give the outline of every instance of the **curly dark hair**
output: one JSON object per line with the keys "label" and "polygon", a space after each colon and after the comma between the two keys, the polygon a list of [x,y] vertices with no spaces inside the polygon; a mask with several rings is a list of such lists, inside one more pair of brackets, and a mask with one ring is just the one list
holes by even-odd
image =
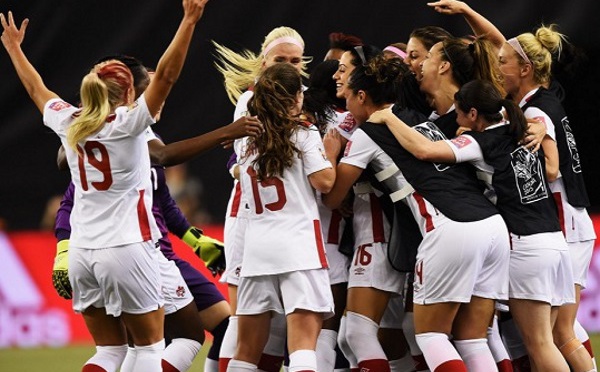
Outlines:
{"label": "curly dark hair", "polygon": [[286,63],[277,63],[264,71],[259,78],[254,88],[254,94],[248,104],[249,111],[252,115],[256,115],[263,124],[265,132],[260,136],[249,139],[248,144],[249,152],[257,152],[257,157],[253,162],[257,172],[257,179],[262,180],[283,175],[284,169],[292,166],[294,156],[298,156],[300,152],[291,141],[291,136],[303,126],[299,125],[299,118],[291,114],[291,110],[297,103],[297,98],[302,89],[302,85],[300,72],[294,67]]}

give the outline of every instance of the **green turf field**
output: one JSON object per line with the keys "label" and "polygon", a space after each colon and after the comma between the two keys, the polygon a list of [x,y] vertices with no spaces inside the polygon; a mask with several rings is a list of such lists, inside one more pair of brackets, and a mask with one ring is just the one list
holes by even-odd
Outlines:
{"label": "green turf field", "polygon": [[[0,349],[0,371],[13,372],[28,372],[39,371],[62,372],[75,372],[80,371],[83,364],[94,352],[94,348],[90,346],[73,346],[64,348],[8,349]],[[208,351],[209,344],[205,344],[195,362],[190,370],[192,372],[203,372],[203,363],[201,362],[205,357]],[[597,361],[600,354],[600,334],[596,334],[591,337]]]}
{"label": "green turf field", "polygon": [[[85,346],[73,346],[62,348],[45,348],[23,349],[0,349],[0,371],[5,372],[39,372],[43,371],[54,372],[76,372],[80,371],[85,361],[93,355],[95,347],[87,345]],[[189,372],[203,372],[203,363],[211,343],[206,343],[202,348],[193,365]]]}

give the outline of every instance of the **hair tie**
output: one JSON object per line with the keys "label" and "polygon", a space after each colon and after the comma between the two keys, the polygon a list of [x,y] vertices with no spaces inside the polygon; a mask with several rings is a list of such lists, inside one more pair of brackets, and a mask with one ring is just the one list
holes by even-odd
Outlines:
{"label": "hair tie", "polygon": [[526,63],[531,64],[532,64],[528,57],[524,51],[520,43],[516,37],[509,39],[507,42],[522,58]]}
{"label": "hair tie", "polygon": [[384,47],[384,51],[388,51],[393,53],[397,55],[402,59],[405,59],[407,55],[406,52],[405,52],[398,48],[392,45],[390,45],[385,48]]}
{"label": "hair tie", "polygon": [[284,36],[284,37],[277,38],[269,43],[264,49],[262,53],[262,54],[265,58],[267,55],[275,46],[286,43],[292,44],[298,46],[304,53],[304,46],[300,41],[293,37],[288,36]]}

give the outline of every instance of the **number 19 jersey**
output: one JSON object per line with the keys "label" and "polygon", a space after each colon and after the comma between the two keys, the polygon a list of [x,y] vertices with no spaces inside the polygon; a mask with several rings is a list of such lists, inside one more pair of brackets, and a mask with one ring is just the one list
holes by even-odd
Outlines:
{"label": "number 19 jersey", "polygon": [[332,167],[326,156],[320,135],[316,127],[298,128],[291,140],[300,152],[300,156],[294,154],[292,166],[284,170],[283,175],[258,181],[253,163],[257,156],[242,145],[240,160],[240,182],[244,199],[249,203],[248,223],[246,231],[243,260],[241,273],[242,277],[279,274],[294,271],[327,268],[328,264],[325,254],[315,193],[307,176],[318,171]]}
{"label": "number 19 jersey", "polygon": [[133,107],[118,107],[113,115],[110,115],[100,131],[90,136],[77,146],[77,152],[68,145],[66,139],[67,130],[77,114],[78,109],[59,99],[54,99],[47,102],[44,110],[44,124],[58,134],[65,149],[72,180],[75,185],[74,205],[70,220],[72,231],[70,242],[73,247],[92,248],[105,248],[158,239],[160,234],[152,213],[152,195],[149,152],[144,131],[154,121],[149,112],[143,94]]}

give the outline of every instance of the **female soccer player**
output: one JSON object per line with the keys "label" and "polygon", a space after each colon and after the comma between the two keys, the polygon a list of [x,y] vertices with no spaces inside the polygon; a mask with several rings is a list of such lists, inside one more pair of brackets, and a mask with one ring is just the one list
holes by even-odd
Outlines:
{"label": "female soccer player", "polygon": [[553,332],[554,341],[571,366],[577,371],[589,371],[593,365],[591,358],[575,335],[573,328],[578,307],[580,291],[585,287],[587,273],[591,259],[595,236],[592,222],[585,208],[590,205],[583,180],[581,165],[574,135],[567,116],[558,98],[542,86],[550,81],[552,59],[551,54],[560,50],[563,36],[555,30],[554,26],[546,27],[542,26],[534,33],[525,33],[510,39],[502,46],[499,57],[500,67],[506,91],[511,99],[521,107],[526,118],[533,118],[544,122],[548,133],[541,144],[546,156],[546,167],[551,190],[557,202],[560,213],[559,219],[562,223],[561,227],[566,239],[572,259],[576,297],[576,303],[560,307]]}
{"label": "female soccer player", "polygon": [[266,128],[262,136],[235,144],[241,147],[239,160],[241,189],[249,205],[248,224],[246,228],[244,251],[238,294],[237,312],[239,325],[238,344],[234,359],[229,364],[228,371],[254,371],[267,340],[272,312],[286,314],[288,335],[287,341],[290,358],[289,372],[316,371],[316,343],[323,319],[332,314],[333,304],[321,231],[315,191],[328,192],[335,181],[335,171],[332,167],[336,160],[330,153],[339,152],[339,148],[324,147],[317,129],[300,121],[297,116],[301,113],[303,96],[300,72],[288,64],[277,64],[263,71],[254,88],[254,95],[248,105],[250,113],[256,115]]}
{"label": "female soccer player", "polygon": [[[449,167],[443,164],[429,164],[419,161],[396,143],[390,142],[390,132],[366,122],[370,115],[381,109],[390,107],[397,97],[398,79],[402,75],[399,60],[386,60],[382,57],[373,60],[368,65],[356,68],[350,78],[346,95],[347,106],[361,125],[354,134],[338,167],[336,184],[324,200],[334,207],[367,166],[374,171],[381,187],[395,203],[406,202],[411,209],[423,236],[416,258],[414,288],[414,312],[417,341],[431,370],[440,371],[466,371],[465,363],[447,337],[452,333],[456,346],[465,357],[483,360],[486,364],[478,370],[485,371],[496,367],[486,342],[487,327],[493,316],[493,300],[508,298],[508,236],[505,225],[494,207],[481,193],[474,172],[464,165]],[[442,132],[429,122],[416,126],[431,137],[444,137]],[[408,183],[416,190],[413,194]]]}
{"label": "female soccer player", "polygon": [[[253,87],[256,80],[265,69],[277,63],[286,63],[290,64],[300,71],[305,71],[309,58],[303,56],[304,50],[304,42],[300,34],[291,27],[282,26],[274,29],[265,36],[259,55],[249,50],[238,53],[222,45],[215,43],[217,53],[219,61],[217,68],[224,76],[225,89],[230,99],[236,106],[234,114],[234,121],[248,114],[247,102],[253,96]],[[228,168],[234,179],[234,184],[229,200],[225,219],[224,236],[227,261],[227,269],[220,280],[228,284],[229,297],[233,315],[237,307],[237,290],[244,246],[244,238],[247,212],[238,181],[237,158],[234,154],[228,163]],[[285,340],[285,320],[283,316],[275,315],[272,320],[271,329],[271,334],[259,366],[261,370],[269,372],[279,372],[282,363]],[[234,314],[230,320],[221,351],[220,359],[221,369],[225,369],[235,350],[237,335],[237,318]]]}
{"label": "female soccer player", "polygon": [[158,269],[157,251],[153,245],[160,235],[154,219],[150,214],[151,202],[150,165],[144,130],[154,122],[153,118],[159,111],[181,71],[196,23],[202,16],[207,0],[183,0],[184,15],[176,35],[158,64],[156,76],[140,99],[134,102],[133,78],[127,66],[115,60],[99,63],[83,78],[81,86],[82,110],[78,109],[63,101],[45,86],[42,79],[25,55],[21,48],[28,20],[17,27],[11,12],[0,15],[3,31],[1,39],[24,86],[37,107],[44,115],[44,123],[58,134],[65,149],[72,178],[76,186],[74,215],[71,240],[70,270],[74,310],[82,314],[97,346],[97,353],[83,366],[83,371],[115,371],[121,363],[127,350],[126,335],[119,316],[130,332],[138,352],[134,371],[161,371],[161,358],[164,347],[163,328],[164,314]]}
{"label": "female soccer player", "polygon": [[[370,120],[385,122],[403,147],[422,160],[446,163],[470,162],[476,167],[490,188],[491,194],[511,233],[510,284],[510,309],[521,330],[532,359],[539,370],[550,371],[567,371],[566,366],[557,349],[551,342],[550,306],[560,306],[573,299],[573,290],[570,286],[571,271],[566,243],[561,235],[554,201],[550,196],[544,170],[545,165],[538,155],[530,152],[521,145],[526,132],[527,122],[516,104],[509,100],[503,100],[498,91],[487,81],[476,80],[466,84],[455,95],[455,103],[459,124],[471,130],[451,140],[432,142],[397,119],[393,114],[384,112],[371,116]],[[509,122],[502,120],[501,107],[506,110]]]}

